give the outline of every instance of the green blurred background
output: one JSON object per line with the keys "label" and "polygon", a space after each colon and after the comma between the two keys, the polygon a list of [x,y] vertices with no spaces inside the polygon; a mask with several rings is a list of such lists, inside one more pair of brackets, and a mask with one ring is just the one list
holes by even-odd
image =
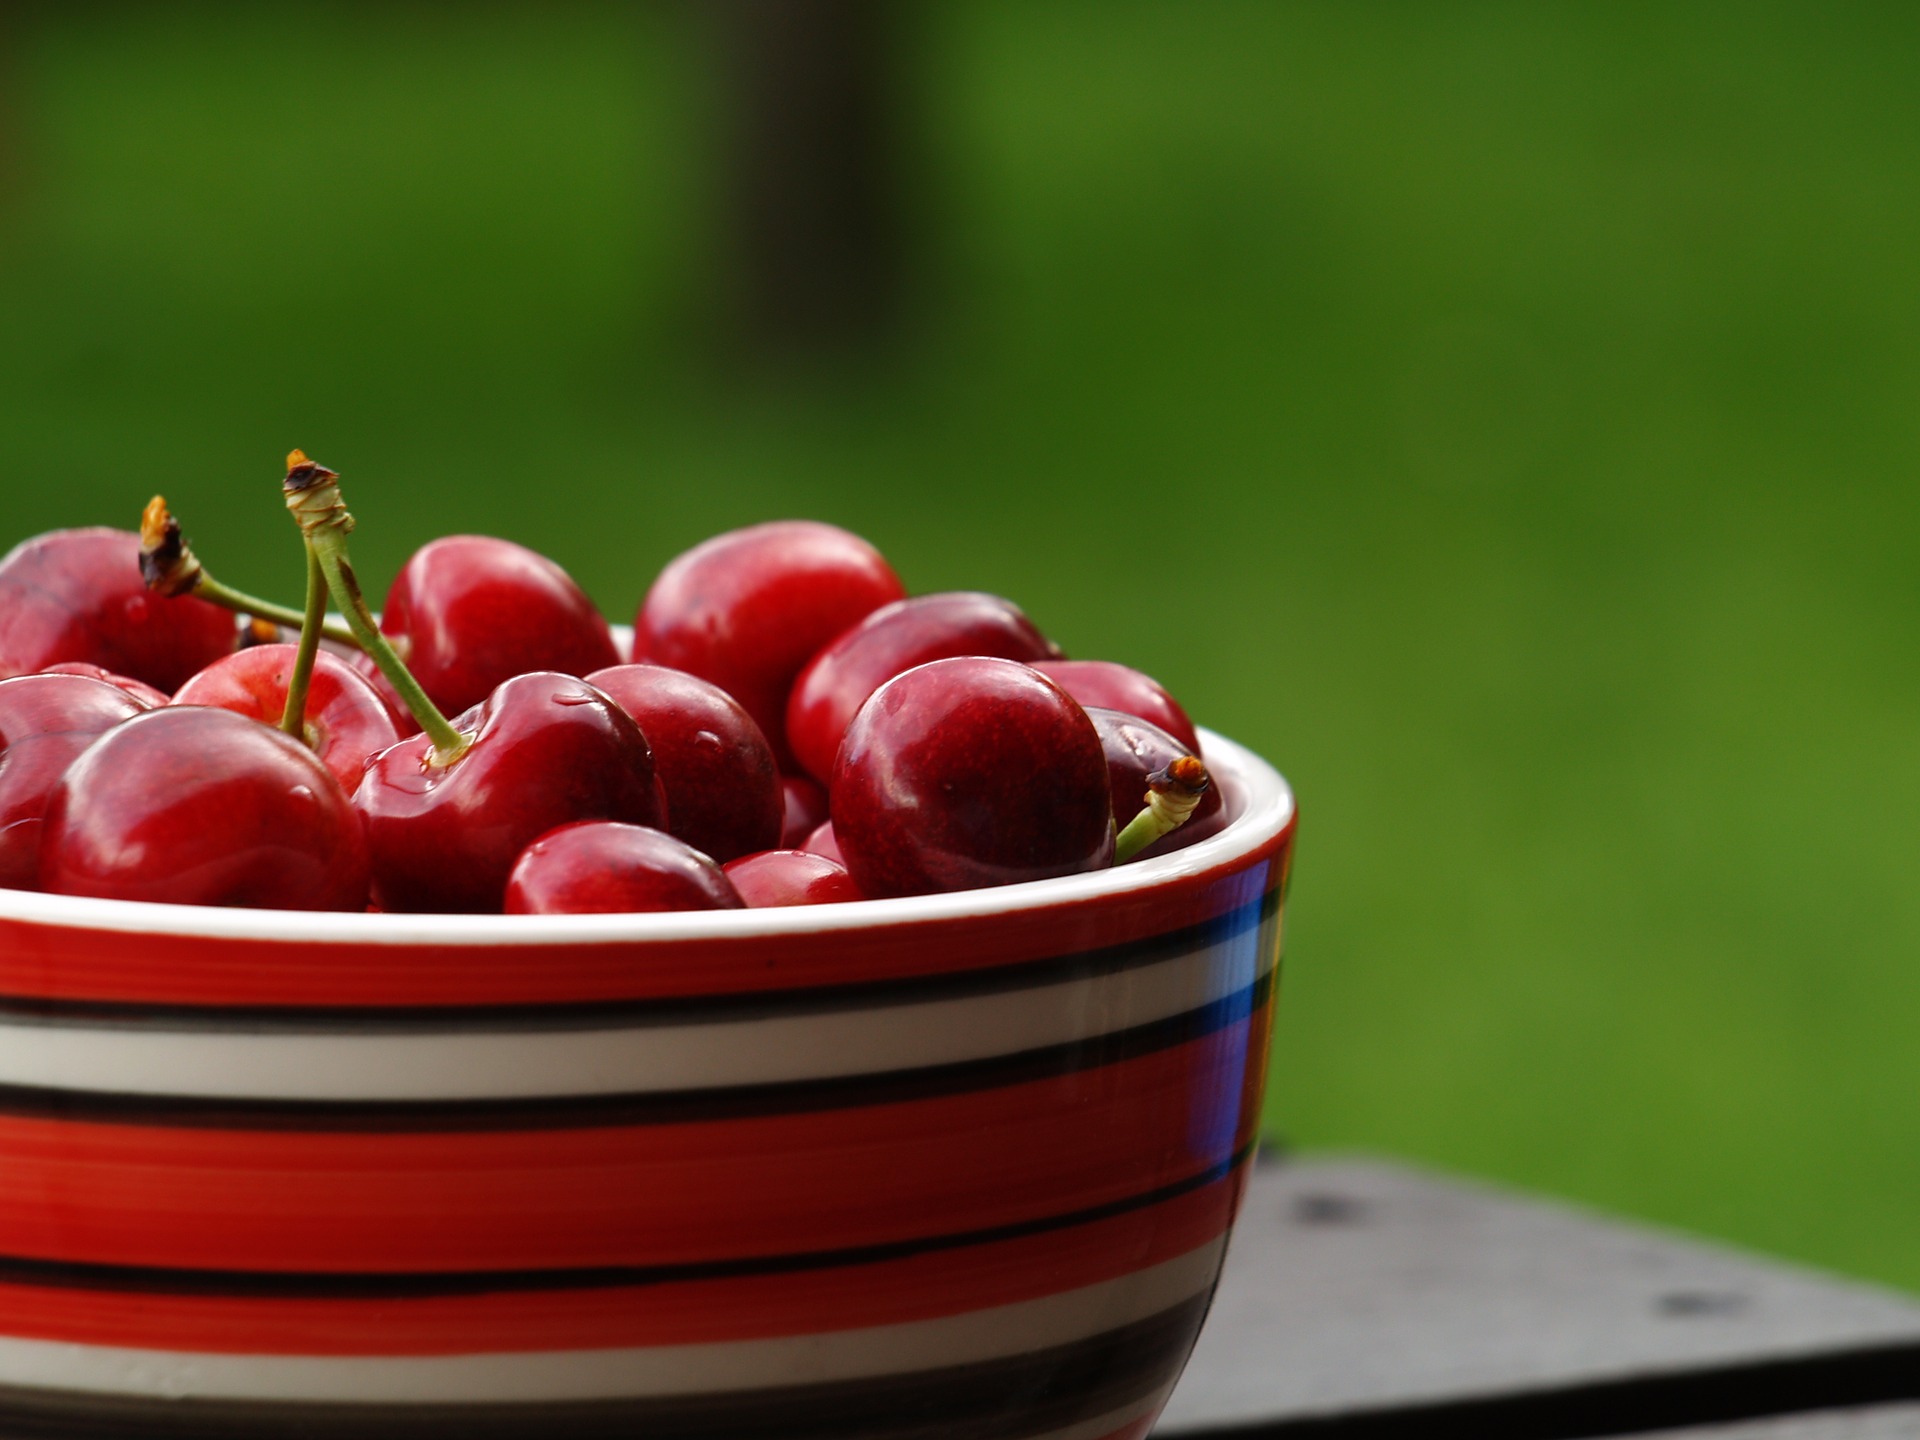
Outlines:
{"label": "green blurred background", "polygon": [[382,585],[414,546],[449,529],[509,534],[559,559],[622,619],[669,556],[716,530],[774,516],[817,515],[871,536],[915,589],[986,588],[1014,596],[1075,654],[1126,659],[1162,676],[1204,722],[1253,744],[1290,773],[1304,809],[1270,1122],[1300,1146],[1373,1146],[1920,1288],[1920,887],[1913,882],[1920,753],[1915,467],[1919,451],[1920,10],[1886,6],[947,2],[900,9],[900,122],[918,238],[902,337],[877,355],[741,363],[725,334],[728,251],[716,207],[711,27],[684,8],[573,4],[521,8],[11,6],[0,39],[0,543],[59,525],[132,522],[148,493],[165,491],[217,574],[295,599],[301,562],[276,494],[280,456],[297,443],[345,473],[362,571]]}

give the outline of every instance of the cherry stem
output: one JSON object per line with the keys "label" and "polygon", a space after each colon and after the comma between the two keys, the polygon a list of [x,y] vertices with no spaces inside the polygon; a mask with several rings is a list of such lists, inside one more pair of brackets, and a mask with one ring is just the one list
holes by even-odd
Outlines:
{"label": "cherry stem", "polygon": [[1206,767],[1198,757],[1189,755],[1174,760],[1148,777],[1145,808],[1117,835],[1114,864],[1124,863],[1186,822],[1196,809],[1211,783]]}
{"label": "cherry stem", "polygon": [[311,547],[307,546],[307,584],[306,605],[294,666],[289,679],[285,709],[279,727],[295,739],[307,744],[305,720],[311,679],[325,618],[329,588],[323,571]]}
{"label": "cherry stem", "polygon": [[355,525],[340,495],[337,473],[314,462],[297,449],[288,456],[288,471],[283,487],[287,506],[300,526],[309,551],[357,643],[376,664],[433,744],[432,762],[438,766],[451,765],[471,746],[471,738],[461,734],[434,704],[376,626],[348,556],[347,537]]}
{"label": "cherry stem", "polygon": [[[187,594],[232,611],[295,628],[304,624],[303,612],[244,593],[214,579],[205,569],[182,534],[178,521],[170,512],[163,496],[155,496],[148,504],[142,517],[140,566],[147,590],[171,598]],[[326,623],[322,633],[330,640],[358,647],[353,631],[343,625]]]}

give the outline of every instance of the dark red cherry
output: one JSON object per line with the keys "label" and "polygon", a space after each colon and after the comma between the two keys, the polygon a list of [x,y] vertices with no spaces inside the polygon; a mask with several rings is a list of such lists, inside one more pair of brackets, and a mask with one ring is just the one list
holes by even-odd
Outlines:
{"label": "dark red cherry", "polygon": [[1099,737],[1081,707],[1052,682],[1023,663],[970,656],[927,663],[891,679],[874,693],[847,729],[830,789],[834,833],[856,885],[874,897],[953,891],[1068,875],[1108,866],[1114,855],[1114,830],[1107,768]]}
{"label": "dark red cherry", "polygon": [[743,900],[722,870],[706,855],[658,829],[601,821],[569,824],[544,835],[527,848],[514,865],[507,885],[505,908],[508,914],[633,913],[743,908]]}
{"label": "dark red cherry", "polygon": [[440,710],[452,714],[477,705],[505,680],[539,670],[580,676],[620,662],[609,627],[582,589],[556,563],[520,545],[490,537],[456,534],[423,546],[404,566],[387,597],[380,628]]}
{"label": "dark red cherry", "polygon": [[[1170,733],[1134,715],[1100,707],[1084,707],[1100,738],[1106,760],[1116,825],[1124,828],[1146,804],[1147,777],[1192,752]],[[1220,831],[1226,822],[1219,783],[1211,783],[1192,814],[1179,829],[1144,848],[1134,860],[1181,849]]]}
{"label": "dark red cherry", "polygon": [[771,749],[757,725],[741,705],[719,687],[681,671],[647,662],[600,670],[586,677],[634,718],[646,735],[665,794],[667,831],[720,863],[778,844],[784,810],[780,779]]}
{"label": "dark red cherry", "polygon": [[50,675],[72,675],[101,681],[121,690],[137,701],[145,708],[158,708],[169,703],[169,696],[154,687],[128,677],[114,674],[97,665],[75,661],[46,666],[40,673]]}
{"label": "dark red cherry", "polygon": [[765,908],[859,901],[865,898],[842,865],[819,854],[793,849],[778,849],[742,857],[723,867],[747,907]]}
{"label": "dark red cherry", "polygon": [[294,910],[363,910],[368,898],[367,859],[359,821],[333,776],[306,747],[273,728],[221,709],[174,706],[140,713],[100,737],[70,766],[48,805],[41,860],[42,885],[50,892],[123,900]]}
{"label": "dark red cherry", "polygon": [[140,539],[134,533],[104,528],[55,531],[24,542],[0,561],[0,678],[37,673],[62,662],[87,662],[170,693],[205,665],[235,648],[237,632],[232,614],[195,598],[170,599],[147,593],[140,571]]}
{"label": "dark red cherry", "polygon": [[788,693],[797,674],[819,650],[871,612],[906,593],[891,568],[870,543],[838,527],[811,521],[778,521],[717,535],[677,557],[662,570],[635,618],[634,658],[672,666],[713,682],[736,698],[758,723],[784,768],[792,768],[785,735]]}
{"label": "dark red cherry", "polygon": [[1161,729],[1188,748],[1182,753],[1200,755],[1200,740],[1185,710],[1156,680],[1136,669],[1116,662],[1097,660],[1046,660],[1031,662],[1084,707],[1100,707],[1136,716]]}
{"label": "dark red cherry", "polygon": [[[325,650],[317,652],[310,680],[305,721],[306,741],[349,795],[356,789],[372,756],[398,741],[400,736],[381,696],[343,661]],[[222,658],[189,680],[174,697],[175,705],[203,705],[232,711],[273,727],[280,725],[298,647],[289,643],[254,646]]]}
{"label": "dark red cherry", "polygon": [[608,819],[655,826],[661,821],[651,754],[640,728],[619,706],[586,681],[551,672],[538,672],[505,681],[485,701],[451,722],[472,743],[455,761],[437,765],[431,740],[425,734],[406,739],[375,757],[353,799],[365,820],[377,897],[386,910],[398,912],[497,912],[502,906],[509,873],[523,850],[546,832],[573,821]]}
{"label": "dark red cherry", "polygon": [[841,738],[858,709],[884,682],[914,667],[934,660],[973,655],[1024,661],[1059,658],[1060,652],[1015,604],[1000,597],[976,592],[947,592],[905,599],[875,612],[820,652],[795,681],[787,709],[787,734],[797,760],[809,772],[824,782],[831,779]]}
{"label": "dark red cherry", "polygon": [[821,824],[806,837],[801,847],[804,851],[818,855],[844,865],[845,861],[835,836],[833,825],[830,820]]}
{"label": "dark red cherry", "polygon": [[39,859],[44,815],[52,793],[73,760],[107,730],[149,709],[124,690],[95,679],[65,674],[0,679],[0,888],[39,889]]}
{"label": "dark red cherry", "polygon": [[782,778],[783,803],[784,813],[779,846],[790,849],[803,848],[807,837],[828,819],[828,798],[823,788],[808,777],[787,775]]}

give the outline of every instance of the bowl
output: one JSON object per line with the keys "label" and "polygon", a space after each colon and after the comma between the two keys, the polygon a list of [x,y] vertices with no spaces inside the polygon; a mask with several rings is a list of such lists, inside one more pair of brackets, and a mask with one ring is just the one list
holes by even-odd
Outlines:
{"label": "bowl", "polygon": [[0,1434],[81,1436],[395,1435],[883,1440],[1118,1440],[1147,1433],[1203,1322],[1257,1136],[1295,811],[1285,782],[1249,751],[1209,733],[1202,742],[1234,818],[1221,833],[1176,853],[1093,874],[956,894],[809,908],[635,916],[496,917],[344,915],[205,909],[0,893]]}

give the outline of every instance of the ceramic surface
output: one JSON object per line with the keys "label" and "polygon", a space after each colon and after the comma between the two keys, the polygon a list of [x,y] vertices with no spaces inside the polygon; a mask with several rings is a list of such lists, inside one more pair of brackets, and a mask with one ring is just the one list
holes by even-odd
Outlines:
{"label": "ceramic surface", "polygon": [[80,1436],[397,1435],[883,1440],[1121,1440],[1146,1434],[1204,1317],[1255,1139],[1280,947],[1280,904],[1294,827],[1291,794],[1259,758],[1209,733],[1205,752],[1239,815],[1223,834],[1172,855],[1094,875],[946,896],[805,909],[628,917],[334,916],[133,905],[0,891],[0,1433]]}

